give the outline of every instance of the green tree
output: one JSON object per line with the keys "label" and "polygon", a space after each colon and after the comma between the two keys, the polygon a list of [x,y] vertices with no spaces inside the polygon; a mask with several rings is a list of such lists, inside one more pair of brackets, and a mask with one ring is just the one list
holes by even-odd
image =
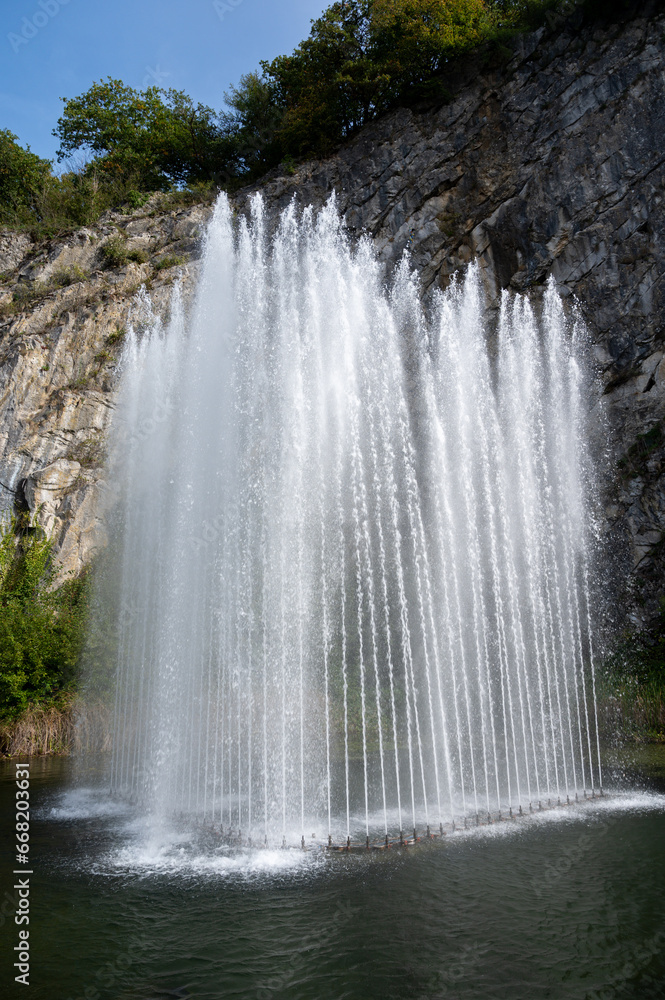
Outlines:
{"label": "green tree", "polygon": [[14,719],[31,704],[56,704],[59,697],[72,689],[77,677],[77,668],[83,644],[86,602],[85,584],[82,580],[68,582],[55,589],[55,570],[51,560],[52,544],[39,529],[32,527],[16,536],[17,522],[4,525],[0,534],[0,719]]}
{"label": "green tree", "polygon": [[381,108],[382,70],[372,62],[370,35],[372,0],[348,0],[335,3],[313,22],[310,37],[301,43],[291,56],[281,56],[269,63],[261,63],[266,77],[273,82],[276,98],[284,110],[284,118],[276,135],[285,152],[297,156],[327,152],[336,148],[345,137],[368,121]]}
{"label": "green tree", "polygon": [[201,104],[196,104],[183,92],[152,87],[140,92],[110,77],[105,81],[96,83],[82,96],[64,100],[64,111],[53,134],[61,141],[57,159],[61,160],[78,151],[85,150],[95,155],[95,169],[133,181],[141,190],[165,190],[173,183],[190,183],[213,178],[230,154],[232,145],[217,112]]}
{"label": "green tree", "polygon": [[266,77],[273,82],[276,98],[285,111],[276,136],[285,152],[297,155],[324,154],[337,147],[344,139],[438,73],[448,60],[463,53],[487,37],[493,23],[492,15],[483,0],[340,0],[327,9],[312,25],[310,36],[298,46],[291,56],[283,56],[262,65]]}
{"label": "green tree", "polygon": [[377,61],[391,67],[391,74],[400,89],[413,86],[440,72],[447,61],[478,44],[487,36],[490,19],[488,8],[483,0],[374,0],[372,7],[372,29],[374,57]]}
{"label": "green tree", "polygon": [[283,108],[275,84],[264,75],[254,72],[243,75],[238,86],[233,86],[224,94],[225,102],[231,110],[222,114],[222,121],[228,141],[226,169],[227,177],[247,175],[252,176],[261,175],[281,161],[282,147],[276,134],[283,118]]}
{"label": "green tree", "polygon": [[0,130],[0,225],[12,225],[16,224],[29,225],[36,217],[38,203],[46,188],[52,184],[51,165],[50,161],[42,159],[30,151],[29,147],[25,149],[20,146],[15,135],[7,130]]}

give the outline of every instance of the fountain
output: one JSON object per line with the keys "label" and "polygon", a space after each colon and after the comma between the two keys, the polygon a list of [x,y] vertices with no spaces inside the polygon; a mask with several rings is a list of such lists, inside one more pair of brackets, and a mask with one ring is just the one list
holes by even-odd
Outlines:
{"label": "fountain", "polygon": [[322,211],[286,209],[270,233],[262,199],[254,197],[250,218],[237,220],[223,195],[210,222],[197,298],[187,319],[176,288],[170,320],[128,337],[116,426],[116,479],[121,493],[121,615],[112,786],[156,815],[178,815],[239,843],[304,846],[312,840],[333,846],[398,843],[517,816],[601,791],[590,595],[592,465],[586,448],[584,371],[579,358],[583,326],[566,318],[553,282],[547,286],[539,319],[524,296],[503,294],[495,337],[487,336],[478,266],[473,265],[424,311],[416,280],[404,258],[388,286],[369,239],[351,242],[331,201]]}

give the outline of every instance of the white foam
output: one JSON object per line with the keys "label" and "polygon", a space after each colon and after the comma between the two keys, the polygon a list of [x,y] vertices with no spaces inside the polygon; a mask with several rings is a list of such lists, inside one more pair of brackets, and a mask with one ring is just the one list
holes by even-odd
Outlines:
{"label": "white foam", "polygon": [[54,804],[48,804],[33,812],[35,818],[57,821],[82,820],[127,816],[130,812],[130,808],[127,803],[109,796],[107,789],[90,787],[82,787],[69,790],[59,795]]}

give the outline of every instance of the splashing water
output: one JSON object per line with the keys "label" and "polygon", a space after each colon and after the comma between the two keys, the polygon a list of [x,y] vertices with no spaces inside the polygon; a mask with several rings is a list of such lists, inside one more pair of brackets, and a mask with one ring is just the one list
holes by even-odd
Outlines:
{"label": "splashing water", "polygon": [[576,346],[583,330],[568,326],[553,283],[547,287],[540,322],[524,297],[503,295],[496,336],[489,347],[477,266],[436,299],[431,320],[425,317],[416,281],[403,261],[388,292],[370,241],[350,244],[332,202],[321,211],[286,209],[270,237],[260,196],[253,200],[250,220],[236,221],[223,195],[210,222],[202,276],[189,323],[176,290],[169,327],[129,336],[116,427],[122,497],[122,623],[117,688],[113,786],[160,814],[182,813],[273,845],[303,837],[401,830],[502,814],[601,788],[588,585],[590,463],[585,444],[585,381]]}

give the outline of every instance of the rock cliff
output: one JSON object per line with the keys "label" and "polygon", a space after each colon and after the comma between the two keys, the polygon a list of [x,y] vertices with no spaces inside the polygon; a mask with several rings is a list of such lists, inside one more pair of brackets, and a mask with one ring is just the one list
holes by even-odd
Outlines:
{"label": "rock cliff", "polygon": [[[436,107],[398,110],[369,126],[330,159],[303,164],[292,173],[277,173],[234,196],[241,212],[257,187],[275,210],[292,200],[319,205],[333,193],[351,231],[369,232],[388,267],[407,249],[427,291],[447,284],[454,273],[475,257],[481,263],[490,311],[503,289],[526,290],[536,299],[546,278],[553,274],[563,295],[577,301],[588,326],[604,392],[611,457],[607,473],[606,534],[628,588],[632,616],[638,621],[652,614],[662,587],[665,553],[665,301],[665,15],[646,5],[642,15],[621,23],[582,27],[580,18],[527,35],[515,42],[509,61],[494,67],[466,66],[466,78],[453,81],[454,98]],[[104,432],[112,403],[118,348],[138,286],[147,280],[156,309],[166,309],[174,268],[155,268],[168,253],[187,256],[183,279],[191,282],[209,207],[199,206],[163,214],[155,203],[129,216],[116,215],[65,240],[34,247],[26,237],[5,235],[0,244],[0,264],[5,283],[0,305],[7,312],[0,328],[0,480],[14,492],[5,497],[26,505],[54,527],[64,568],[76,573],[104,540],[98,507]],[[101,269],[103,246],[119,230],[151,261]]]}
{"label": "rock cliff", "polygon": [[107,541],[100,504],[104,488],[105,432],[112,410],[119,358],[128,322],[141,320],[142,303],[137,293],[145,286],[157,313],[168,310],[173,279],[179,274],[185,286],[191,286],[209,207],[200,205],[169,212],[157,211],[153,204],[130,216],[110,214],[97,225],[64,238],[34,245],[26,236],[6,233],[0,243],[0,509],[31,511],[53,537],[62,575],[77,575]]}

